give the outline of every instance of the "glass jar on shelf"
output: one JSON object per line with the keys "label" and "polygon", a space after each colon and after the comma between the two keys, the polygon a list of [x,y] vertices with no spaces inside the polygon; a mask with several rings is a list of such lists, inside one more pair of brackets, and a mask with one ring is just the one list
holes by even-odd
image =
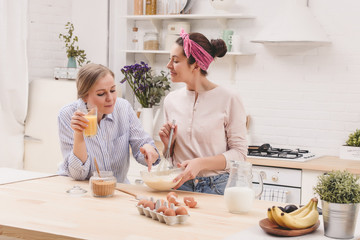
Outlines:
{"label": "glass jar on shelf", "polygon": [[143,0],[134,0],[134,15],[143,15]]}
{"label": "glass jar on shelf", "polygon": [[138,29],[137,27],[133,27],[132,30],[132,41],[131,39],[132,44],[131,48],[134,50],[139,50],[139,42],[138,33]]}
{"label": "glass jar on shelf", "polygon": [[157,7],[157,1],[155,0],[146,0],[146,15],[156,15]]}
{"label": "glass jar on shelf", "polygon": [[162,15],[166,14],[166,0],[157,0],[156,7],[157,8],[156,13],[158,15]]}
{"label": "glass jar on shelf", "polygon": [[154,32],[146,32],[144,36],[144,42],[143,46],[144,50],[159,50],[159,40],[158,33]]}

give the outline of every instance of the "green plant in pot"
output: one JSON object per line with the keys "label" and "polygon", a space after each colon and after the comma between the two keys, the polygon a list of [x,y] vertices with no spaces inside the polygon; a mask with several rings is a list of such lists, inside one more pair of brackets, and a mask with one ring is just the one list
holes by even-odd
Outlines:
{"label": "green plant in pot", "polygon": [[356,131],[350,134],[347,141],[346,140],[346,145],[340,147],[340,158],[343,159],[356,160],[360,160],[360,130],[358,129],[356,129]]}
{"label": "green plant in pot", "polygon": [[358,128],[355,132],[350,134],[348,140],[347,139],[346,144],[347,146],[360,147],[360,131]]}
{"label": "green plant in pot", "polygon": [[325,236],[333,238],[337,238],[346,239],[353,238],[354,234],[359,207],[360,199],[360,190],[359,177],[352,174],[345,170],[343,171],[332,171],[327,174],[321,175],[318,178],[318,182],[314,189],[315,193],[318,194],[322,202],[322,209],[323,215]]}
{"label": "green plant in pot", "polygon": [[67,22],[66,26],[65,24],[65,29],[67,30],[67,34],[59,34],[59,39],[63,40],[65,42],[65,46],[68,59],[68,63],[67,67],[77,68],[76,62],[76,60],[80,67],[81,66],[85,63],[86,64],[90,62],[91,61],[85,61],[87,60],[85,52],[85,50],[80,49],[79,46],[75,45],[78,41],[78,37],[74,35],[74,26],[71,22]]}

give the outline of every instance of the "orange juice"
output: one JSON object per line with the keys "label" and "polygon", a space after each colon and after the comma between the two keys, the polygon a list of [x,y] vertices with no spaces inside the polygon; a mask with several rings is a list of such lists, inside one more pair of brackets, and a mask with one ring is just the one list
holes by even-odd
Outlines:
{"label": "orange juice", "polygon": [[85,115],[84,117],[89,121],[88,124],[88,125],[84,130],[84,136],[87,137],[95,136],[97,132],[97,116],[95,115]]}

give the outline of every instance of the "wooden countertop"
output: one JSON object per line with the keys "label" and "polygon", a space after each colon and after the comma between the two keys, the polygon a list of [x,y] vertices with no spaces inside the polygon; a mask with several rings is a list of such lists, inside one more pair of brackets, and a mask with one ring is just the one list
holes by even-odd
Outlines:
{"label": "wooden countertop", "polygon": [[[259,158],[247,158],[247,161],[251,162],[252,164],[257,165],[276,167],[293,168],[308,170],[319,171],[327,172],[333,170],[345,170],[345,169],[354,174],[360,174],[360,161],[347,160],[341,159],[335,156],[323,156],[318,158],[304,162],[286,161],[282,160],[278,160]],[[155,145],[162,154],[163,146],[162,142],[156,141],[155,140]]]}
{"label": "wooden countertop", "polygon": [[[336,156],[322,156],[311,160],[303,162],[290,161],[278,160],[259,158],[247,158],[247,161],[251,162],[254,165],[270,166],[277,167],[292,168],[308,170],[321,171],[325,171],[323,172],[334,170],[345,170],[345,169],[354,174],[360,174],[360,161],[348,160],[341,159]],[[162,142],[156,141],[155,143],[160,152],[162,152],[163,148]]]}
{"label": "wooden countertop", "polygon": [[248,158],[247,160],[254,165],[271,166],[277,167],[294,168],[308,170],[322,171],[341,170],[345,170],[345,169],[354,174],[360,174],[360,161],[347,160],[341,159],[335,156],[324,156],[311,160],[303,162],[287,161],[281,160],[277,160],[258,158]]}
{"label": "wooden countertop", "polygon": [[[257,226],[259,221],[266,217],[266,209],[275,203],[255,200],[253,211],[243,215],[229,213],[226,209],[223,196],[178,191],[181,202],[184,196],[192,196],[198,201],[198,207],[194,209],[189,209],[190,216],[185,224],[170,226],[139,214],[135,206],[137,202],[132,196],[116,191],[114,197],[108,198],[96,198],[91,196],[88,181],[75,181],[70,178],[61,176],[45,178],[7,184],[0,186],[0,235],[29,239],[146,239],[222,239],[247,228]],[[118,187],[137,194],[165,199],[167,192],[155,192],[145,186],[141,186],[125,184],[117,184]],[[77,184],[88,191],[84,197],[70,197],[65,191]]]}

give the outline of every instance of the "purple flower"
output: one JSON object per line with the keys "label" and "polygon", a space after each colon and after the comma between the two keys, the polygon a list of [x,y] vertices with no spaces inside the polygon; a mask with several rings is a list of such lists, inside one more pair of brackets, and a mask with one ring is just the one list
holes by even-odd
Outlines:
{"label": "purple flower", "polygon": [[167,77],[163,71],[161,71],[161,75],[157,76],[153,76],[151,69],[145,62],[141,61],[140,64],[136,63],[132,65],[125,66],[120,70],[125,77],[119,83],[123,83],[127,82],[132,89],[136,97],[140,104],[144,107],[148,107],[157,106],[160,102],[162,97],[165,96],[165,91],[169,91],[170,87],[170,83]]}

